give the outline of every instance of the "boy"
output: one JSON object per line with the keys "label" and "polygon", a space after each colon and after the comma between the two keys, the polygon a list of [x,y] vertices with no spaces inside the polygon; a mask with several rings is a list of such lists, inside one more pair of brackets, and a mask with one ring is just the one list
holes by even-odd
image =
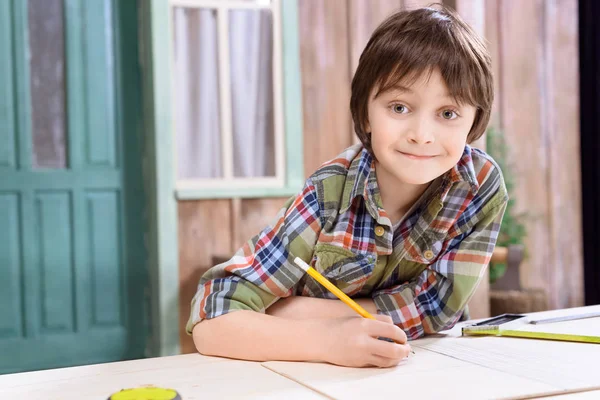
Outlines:
{"label": "boy", "polygon": [[[356,367],[397,365],[411,351],[407,341],[452,327],[462,315],[490,260],[508,197],[499,168],[487,154],[468,145],[483,134],[489,120],[493,97],[491,62],[483,41],[452,11],[442,7],[398,12],[378,26],[362,54],[352,83],[351,110],[360,145],[353,146],[319,168],[306,182],[301,192],[285,204],[274,223],[244,245],[228,262],[214,267],[203,276],[193,301],[188,327],[199,353],[251,360],[311,360]],[[303,259],[374,315],[378,320],[362,319],[293,263],[295,256]],[[383,337],[394,339],[397,344],[377,339]]]}

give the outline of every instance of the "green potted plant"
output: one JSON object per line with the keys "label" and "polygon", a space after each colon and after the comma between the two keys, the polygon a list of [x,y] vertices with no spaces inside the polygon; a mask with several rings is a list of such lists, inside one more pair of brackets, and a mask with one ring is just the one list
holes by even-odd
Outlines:
{"label": "green potted plant", "polygon": [[509,201],[502,222],[496,246],[495,257],[493,256],[489,266],[490,272],[489,279],[493,289],[505,290],[509,289],[520,290],[519,267],[525,256],[524,245],[523,241],[526,235],[526,230],[523,222],[524,214],[517,214],[515,210],[515,199],[513,195],[515,182],[513,173],[508,156],[508,147],[504,136],[501,131],[494,128],[488,128],[486,136],[486,150],[498,164],[502,171],[509,196]]}

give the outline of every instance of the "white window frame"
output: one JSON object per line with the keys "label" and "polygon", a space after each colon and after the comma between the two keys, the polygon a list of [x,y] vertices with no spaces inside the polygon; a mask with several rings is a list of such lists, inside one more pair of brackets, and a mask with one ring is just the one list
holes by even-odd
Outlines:
{"label": "white window frame", "polygon": [[[173,121],[173,143],[175,183],[176,196],[180,199],[220,198],[225,197],[254,197],[287,196],[295,193],[300,189],[303,179],[301,136],[301,111],[298,106],[295,111],[285,104],[290,102],[289,95],[295,91],[285,85],[289,80],[283,78],[283,70],[297,76],[293,78],[299,83],[299,68],[297,36],[297,23],[289,29],[295,29],[295,49],[288,49],[288,53],[296,54],[295,60],[296,66],[295,70],[284,64],[291,57],[284,55],[284,35],[282,24],[282,0],[261,1],[221,0],[169,0],[169,20],[173,21],[173,10],[177,7],[211,9],[217,12],[218,81],[219,93],[222,177],[212,178],[179,179],[177,171],[177,154],[175,121]],[[272,11],[273,31],[273,86],[274,128],[275,177],[234,177],[232,114],[229,42],[229,11],[240,9],[268,9]],[[293,4],[292,16],[296,17],[297,6],[295,0],[283,4],[285,8]],[[290,138],[294,135],[300,134],[300,140]],[[170,50],[171,66],[175,58]],[[288,113],[295,114],[297,118],[292,118]],[[299,105],[300,101],[290,101]],[[295,154],[291,154],[292,146]]]}

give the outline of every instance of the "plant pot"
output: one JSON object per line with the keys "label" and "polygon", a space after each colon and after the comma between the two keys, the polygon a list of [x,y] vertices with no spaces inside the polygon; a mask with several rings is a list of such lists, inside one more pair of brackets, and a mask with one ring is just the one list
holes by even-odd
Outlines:
{"label": "plant pot", "polygon": [[520,277],[520,265],[524,258],[524,246],[519,244],[514,244],[504,248],[498,248],[499,251],[495,251],[495,255],[500,258],[502,262],[506,263],[507,268],[505,274],[494,282],[490,287],[491,290],[521,290]]}

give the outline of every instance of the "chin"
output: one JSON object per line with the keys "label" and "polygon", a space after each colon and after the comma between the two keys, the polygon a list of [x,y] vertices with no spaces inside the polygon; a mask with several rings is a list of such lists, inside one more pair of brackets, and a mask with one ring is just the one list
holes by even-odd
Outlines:
{"label": "chin", "polygon": [[408,176],[398,176],[398,179],[407,184],[414,185],[422,185],[427,184],[433,181],[436,177],[430,177],[426,176],[422,177]]}

